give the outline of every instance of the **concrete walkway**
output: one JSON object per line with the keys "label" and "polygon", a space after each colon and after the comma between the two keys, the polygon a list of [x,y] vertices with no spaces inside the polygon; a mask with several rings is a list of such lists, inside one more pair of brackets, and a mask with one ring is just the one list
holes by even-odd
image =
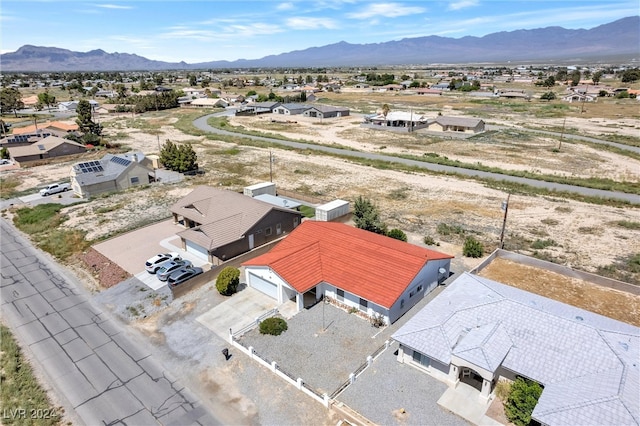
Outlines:
{"label": "concrete walkway", "polygon": [[479,398],[479,392],[472,387],[464,383],[459,383],[455,388],[449,387],[440,398],[437,402],[440,406],[474,424],[480,426],[501,426],[501,424],[493,419],[485,415],[485,414],[491,403],[492,399],[487,402],[482,402]]}
{"label": "concrete walkway", "polygon": [[227,342],[229,338],[229,330],[238,330],[252,323],[257,318],[268,311],[277,307],[277,301],[255,289],[247,287],[232,296],[227,300],[219,304],[208,311],[196,318],[196,321],[205,326]]}

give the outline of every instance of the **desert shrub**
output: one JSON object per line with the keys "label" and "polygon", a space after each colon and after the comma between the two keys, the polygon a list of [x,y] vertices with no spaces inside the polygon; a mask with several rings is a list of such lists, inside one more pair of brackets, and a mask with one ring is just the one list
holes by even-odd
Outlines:
{"label": "desert shrub", "polygon": [[216,280],[216,287],[220,294],[228,296],[234,294],[237,290],[239,282],[240,271],[237,267],[227,266],[221,271]]}
{"label": "desert shrub", "polygon": [[470,235],[465,240],[463,247],[463,255],[466,257],[477,258],[482,257],[484,253],[484,249],[482,244]]}
{"label": "desert shrub", "polygon": [[531,244],[531,248],[534,249],[538,250],[553,246],[557,244],[553,239],[547,239],[543,240],[541,239],[537,239]]}
{"label": "desert shrub", "polygon": [[439,246],[440,244],[434,240],[434,238],[430,236],[425,236],[423,239],[423,243],[426,245],[435,245]]}
{"label": "desert shrub", "polygon": [[466,232],[465,231],[461,226],[457,225],[450,225],[446,223],[439,223],[437,226],[437,232],[441,235],[447,236],[453,234],[462,235]]}
{"label": "desert shrub", "polygon": [[398,240],[406,242],[408,238],[407,237],[406,233],[399,229],[390,229],[392,230],[388,231],[387,236]]}
{"label": "desert shrub", "polygon": [[279,335],[283,332],[287,330],[288,327],[286,322],[283,318],[271,317],[264,320],[260,323],[259,329],[261,334]]}
{"label": "desert shrub", "polygon": [[519,377],[511,386],[511,390],[505,405],[505,413],[508,419],[517,426],[526,426],[530,424],[531,420],[531,415],[543,390],[539,384],[533,381]]}

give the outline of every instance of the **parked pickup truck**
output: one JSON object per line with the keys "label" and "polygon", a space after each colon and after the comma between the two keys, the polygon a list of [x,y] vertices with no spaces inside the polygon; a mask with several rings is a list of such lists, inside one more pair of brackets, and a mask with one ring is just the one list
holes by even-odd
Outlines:
{"label": "parked pickup truck", "polygon": [[43,196],[47,196],[53,194],[70,190],[70,185],[67,183],[56,183],[54,184],[48,185],[48,186],[40,190],[40,195]]}

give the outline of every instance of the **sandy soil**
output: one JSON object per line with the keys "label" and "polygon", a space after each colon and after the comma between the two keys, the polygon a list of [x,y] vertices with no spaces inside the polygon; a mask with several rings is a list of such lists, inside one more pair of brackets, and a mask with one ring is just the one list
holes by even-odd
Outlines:
{"label": "sandy soil", "polygon": [[[517,263],[506,259],[496,258],[491,264],[481,271],[478,275],[506,284],[583,309],[593,312],[640,327],[640,296],[604,287],[576,278],[567,277],[556,273]],[[531,281],[532,276],[537,278]]]}
{"label": "sandy soil", "polygon": [[[273,177],[278,187],[320,197],[328,201],[337,198],[352,200],[363,194],[376,202],[388,226],[402,229],[408,233],[411,242],[421,244],[424,236],[431,236],[442,245],[435,248],[461,257],[461,246],[465,235],[440,235],[437,230],[438,224],[443,223],[463,229],[466,235],[474,234],[484,244],[487,253],[498,246],[503,216],[500,206],[507,194],[474,181],[452,177],[385,170],[354,164],[346,160],[273,148]],[[115,123],[106,130],[123,136],[119,140],[131,148],[149,154],[158,152],[158,140],[191,141],[199,157],[199,163],[208,171],[203,177],[189,178],[182,184],[153,186],[145,190],[127,192],[96,200],[85,206],[73,206],[64,210],[71,217],[64,225],[87,230],[91,239],[105,236],[118,229],[128,229],[168,215],[168,206],[191,190],[193,184],[207,184],[240,191],[244,185],[270,180],[268,149],[244,146],[237,146],[237,153],[225,154],[234,144],[184,134],[171,126],[172,117],[163,120],[158,134],[123,130],[127,119],[114,118]],[[629,255],[640,252],[640,230],[624,228],[616,224],[622,221],[640,223],[640,209],[600,206],[550,197],[535,197],[512,195],[506,229],[505,248],[528,254],[534,252],[530,245],[537,240],[553,240],[551,245],[537,251],[559,263],[593,272],[602,266],[626,259]],[[65,178],[72,162],[4,172],[14,174],[22,180],[19,190]],[[308,133],[329,143],[334,142],[363,149],[362,143],[332,138],[356,120],[348,117],[329,126],[305,125],[310,130],[289,134],[299,139]],[[463,258],[464,266],[473,267],[477,261]]]}
{"label": "sandy soil", "polygon": [[[434,153],[450,159],[472,164],[480,163],[486,166],[509,170],[528,171],[543,174],[568,176],[588,178],[592,176],[637,182],[640,178],[640,161],[616,154],[596,149],[564,138],[559,152],[552,151],[560,146],[559,138],[529,133],[524,136],[518,131],[506,129],[485,137],[478,136],[466,141],[420,130],[411,135],[393,133],[361,128],[362,116],[358,114],[342,118],[322,120],[315,118],[294,116],[288,120],[277,114],[267,114],[259,116],[232,117],[230,121],[234,126],[241,126],[247,129],[281,134],[289,138],[327,144],[335,144],[358,150],[387,153],[421,156],[426,153]],[[606,121],[593,123],[589,120],[584,120],[595,135],[611,130]],[[545,121],[540,127],[554,126],[554,121]],[[640,127],[640,120],[628,120],[635,122],[635,126]],[[636,137],[639,131],[634,127]]]}

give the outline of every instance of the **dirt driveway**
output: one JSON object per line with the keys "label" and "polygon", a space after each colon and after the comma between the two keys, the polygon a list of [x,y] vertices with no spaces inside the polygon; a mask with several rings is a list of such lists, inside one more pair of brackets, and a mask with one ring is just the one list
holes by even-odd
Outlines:
{"label": "dirt driveway", "polygon": [[[177,247],[172,250],[168,250],[167,246],[160,243],[170,238],[183,229],[181,226],[174,224],[172,219],[168,219],[133,231],[108,240],[93,246],[93,248],[117,264],[126,271],[135,276],[137,274],[145,270],[144,264],[146,260],[158,253],[163,253],[169,251],[178,251],[183,257],[191,260],[191,256],[185,256],[187,253]],[[178,245],[179,241],[172,241],[173,244]],[[199,263],[204,263],[201,259]]]}

